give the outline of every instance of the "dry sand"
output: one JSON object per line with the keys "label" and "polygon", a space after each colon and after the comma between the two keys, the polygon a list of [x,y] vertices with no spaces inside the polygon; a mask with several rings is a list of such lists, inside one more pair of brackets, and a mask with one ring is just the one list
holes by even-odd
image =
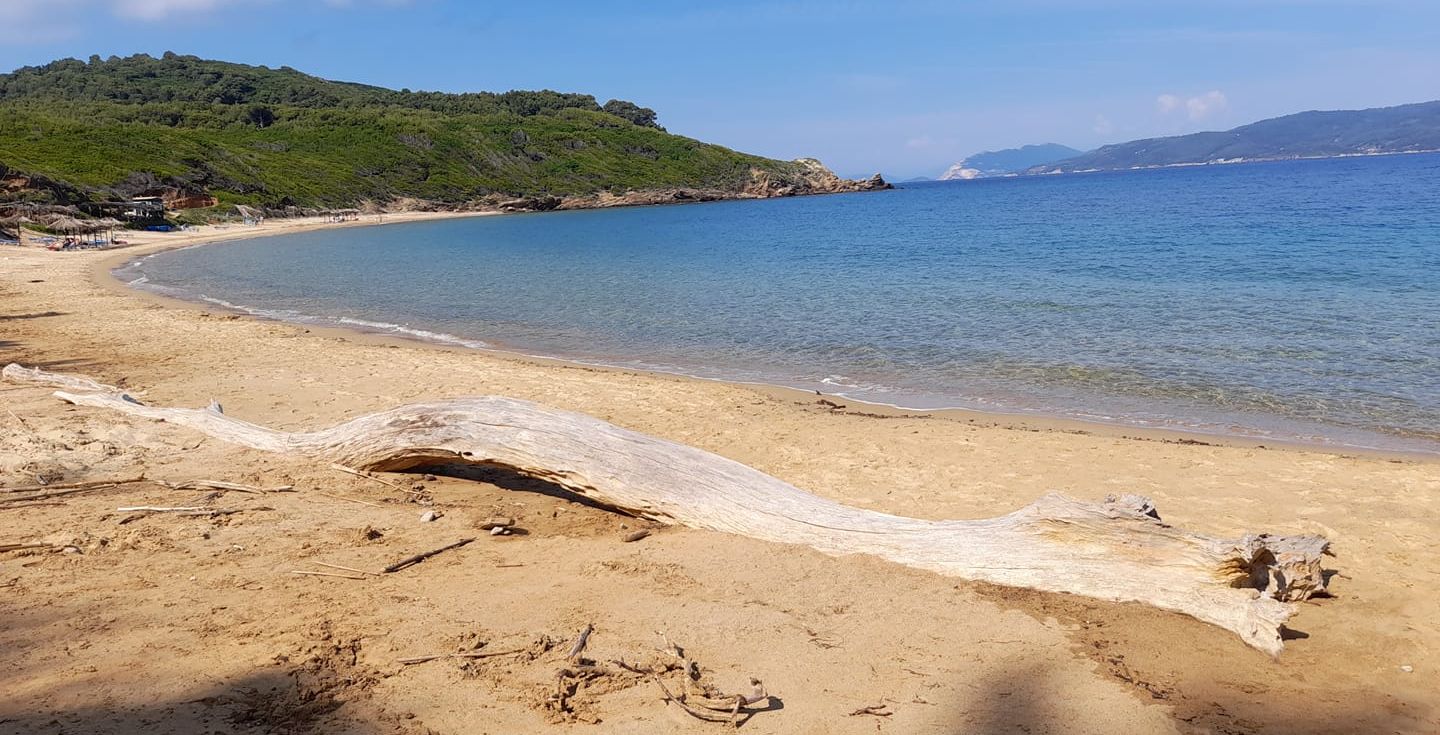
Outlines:
{"label": "dry sand", "polygon": [[[1440,463],[1416,458],[1125,438],[1122,431],[964,415],[833,410],[799,393],[449,349],[240,318],[126,291],[104,277],[116,254],[0,250],[0,360],[83,374],[140,390],[158,405],[199,405],[216,397],[231,415],[282,428],[315,427],[415,399],[499,393],[589,413],[623,426],[715,451],[847,504],[919,517],[982,517],[1008,512],[1053,489],[1090,499],[1121,491],[1151,495],[1167,521],[1223,536],[1256,530],[1325,533],[1335,544],[1333,598],[1307,602],[1292,622],[1296,637],[1276,662],[1213,626],[1147,608],[965,583],[861,557],[841,558],[709,532],[667,527],[634,544],[620,537],[648,524],[544,494],[545,487],[509,478],[390,477],[420,487],[444,517],[422,524],[422,506],[393,488],[302,461],[224,445],[186,429],[60,404],[41,388],[0,384],[0,486],[136,476],[174,481],[216,479],[297,490],[261,496],[229,493],[213,503],[246,511],[218,518],[117,513],[119,505],[189,505],[201,494],[142,483],[58,498],[50,505],[0,508],[0,544],[40,540],[73,545],[81,553],[34,550],[0,552],[0,731],[88,733],[309,732],[405,733],[722,731],[663,704],[650,682],[612,675],[578,690],[567,713],[546,709],[568,640],[590,622],[594,658],[653,659],[659,630],[683,644],[719,687],[742,692],[752,676],[763,680],[780,705],[747,721],[748,733],[1133,732],[1437,732],[1440,613],[1435,535],[1440,528]],[[477,541],[396,574],[357,580],[291,574],[321,562],[371,569],[469,535]],[[403,666],[399,657],[471,648],[521,654]],[[231,230],[148,236],[144,249],[243,233]],[[494,514],[516,517],[524,535],[493,538],[476,527]],[[888,716],[850,713],[882,703]]]}

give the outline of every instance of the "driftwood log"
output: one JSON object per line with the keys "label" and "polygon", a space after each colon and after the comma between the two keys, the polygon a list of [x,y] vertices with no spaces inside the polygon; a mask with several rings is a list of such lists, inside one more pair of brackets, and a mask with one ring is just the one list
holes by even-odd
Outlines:
{"label": "driftwood log", "polygon": [[1329,542],[1319,536],[1246,535],[1238,539],[1220,539],[1163,524],[1150,501],[1137,495],[1111,496],[1096,504],[1051,493],[1008,515],[980,520],[920,520],[855,508],[821,498],[747,466],[692,447],[630,431],[595,418],[506,397],[473,397],[404,405],[313,432],[280,432],[226,416],[216,403],[205,409],[151,407],[107,385],[11,364],[2,373],[10,381],[72,387],[85,393],[55,392],[64,401],[182,425],[223,440],[259,450],[305,456],[363,470],[390,471],[456,463],[499,467],[549,482],[608,507],[658,522],[728,532],[766,541],[804,545],[829,554],[870,554],[900,564],[960,578],[1117,601],[1134,601],[1192,616],[1233,632],[1251,646],[1276,656],[1282,650],[1281,625],[1294,613],[1294,604],[1324,591],[1326,580],[1320,564]]}

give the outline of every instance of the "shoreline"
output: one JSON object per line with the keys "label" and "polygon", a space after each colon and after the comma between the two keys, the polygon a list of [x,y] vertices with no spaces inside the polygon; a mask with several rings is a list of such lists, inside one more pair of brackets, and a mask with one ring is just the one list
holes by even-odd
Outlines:
{"label": "shoreline", "polygon": [[[0,488],[141,477],[147,481],[0,508],[0,600],[12,625],[0,630],[0,646],[16,653],[0,673],[0,718],[29,734],[125,720],[157,735],[219,729],[247,720],[278,731],[313,701],[335,702],[315,719],[328,732],[347,722],[380,722],[385,733],[532,731],[567,721],[545,705],[555,686],[555,656],[405,666],[398,659],[441,651],[523,649],[537,641],[567,641],[593,623],[593,650],[608,656],[653,651],[656,630],[675,636],[727,690],[761,678],[785,708],[756,715],[746,732],[873,734],[875,721],[846,714],[883,698],[894,708],[886,724],[900,732],[990,731],[995,723],[1033,722],[1037,731],[1182,733],[1243,732],[1434,732],[1440,703],[1429,683],[1440,666],[1440,598],[1431,593],[1440,558],[1440,462],[1305,448],[1265,451],[1233,442],[1134,440],[1134,432],[882,409],[831,410],[815,394],[516,356],[248,318],[136,291],[105,277],[113,260],[236,234],[223,231],[159,237],[113,252],[0,251],[0,359],[117,384],[155,405],[191,407],[218,401],[229,416],[280,430],[311,430],[400,405],[466,395],[506,394],[721,455],[845,506],[928,520],[996,518],[1054,492],[1089,501],[1129,493],[1149,497],[1165,523],[1224,540],[1262,533],[1322,535],[1333,543],[1331,595],[1295,606],[1285,650],[1277,661],[1216,626],[1149,607],[967,582],[858,555],[830,557],[800,546],[658,524],[597,509],[539,483],[501,473],[348,475],[310,459],[240,448],[176,425],[64,404],[46,387],[0,383]],[[586,733],[627,733],[701,727],[673,717],[652,687],[623,685],[574,698]],[[116,510],[212,502],[174,485],[214,480],[292,492],[232,493],[216,503],[234,514],[210,518]],[[338,579],[312,576],[326,564],[368,570],[472,536],[475,542],[399,573]],[[526,533],[492,538],[482,526],[501,515]],[[75,552],[13,547],[62,543]],[[255,705],[249,691],[275,692]]]}
{"label": "shoreline", "polygon": [[754,390],[801,404],[814,403],[817,398],[833,397],[847,402],[846,409],[832,409],[837,413],[866,414],[896,417],[926,417],[1013,430],[1056,432],[1165,443],[1235,447],[1251,449],[1313,452],[1343,456],[1363,456],[1440,463],[1440,451],[1405,450],[1290,438],[1260,437],[1194,428],[1166,428],[1022,411],[985,410],[962,407],[916,408],[856,398],[837,392],[822,392],[775,383],[746,381],[664,370],[640,368],[531,353],[482,340],[486,346],[463,343],[469,339],[447,334],[431,339],[421,335],[389,334],[356,326],[294,322],[257,314],[239,306],[193,300],[131,285],[115,275],[116,270],[137,259],[169,251],[325,229],[361,227],[512,214],[492,211],[441,211],[385,215],[396,218],[388,222],[320,222],[281,220],[275,228],[262,232],[203,232],[181,241],[145,242],[99,251],[106,256],[91,265],[90,276],[95,284],[121,295],[200,312],[222,310],[245,319],[290,325],[323,334],[341,335],[377,344],[398,345],[461,352],[478,352],[501,359],[573,366],[620,373],[655,375],[708,382]]}

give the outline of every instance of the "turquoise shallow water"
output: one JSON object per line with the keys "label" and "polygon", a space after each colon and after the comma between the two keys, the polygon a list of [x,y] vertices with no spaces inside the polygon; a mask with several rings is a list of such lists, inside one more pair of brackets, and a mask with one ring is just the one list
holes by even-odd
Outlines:
{"label": "turquoise shallow water", "polygon": [[287,320],[331,324],[615,365],[816,389],[867,400],[921,408],[953,406],[1346,445],[1440,452],[1440,155],[1413,155],[910,185],[892,192],[664,207],[475,218],[278,236],[160,254],[126,265],[118,275],[143,287]]}

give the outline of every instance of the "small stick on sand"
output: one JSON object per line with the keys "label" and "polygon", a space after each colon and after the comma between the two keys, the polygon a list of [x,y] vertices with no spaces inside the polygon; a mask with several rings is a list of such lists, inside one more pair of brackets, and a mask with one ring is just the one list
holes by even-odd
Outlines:
{"label": "small stick on sand", "polygon": [[408,557],[388,566],[383,569],[383,573],[391,573],[396,572],[423,561],[442,552],[461,547],[475,541],[474,537],[463,539],[448,545],[429,551],[418,554]]}
{"label": "small stick on sand", "polygon": [[223,481],[211,480],[193,480],[177,483],[156,479],[156,483],[165,487],[178,490],[193,489],[242,492],[253,494],[265,494],[271,492],[287,492],[293,490],[293,486],[287,485],[268,490],[258,487]]}
{"label": "small stick on sand", "polygon": [[218,508],[187,506],[177,507],[149,506],[136,506],[134,507],[120,507],[115,510],[119,512],[140,513],[174,513],[184,516],[216,516],[229,515],[247,511],[264,511],[273,510],[273,508],[263,506],[251,508]]}
{"label": "small stick on sand", "polygon": [[317,494],[327,497],[350,502],[357,503],[379,508],[384,508],[385,506],[368,501],[322,492],[318,492]]}
{"label": "small stick on sand", "polygon": [[849,716],[863,716],[867,715],[871,716],[886,717],[893,716],[893,712],[887,711],[888,705],[884,703],[866,706],[849,713]]}
{"label": "small stick on sand", "polygon": [[42,501],[30,503],[0,505],[0,511],[11,510],[15,510],[34,507],[53,506],[65,506],[67,503],[56,501]]}
{"label": "small stick on sand", "polygon": [[292,570],[292,574],[300,575],[333,577],[357,580],[365,580],[366,576],[344,574],[320,571],[300,570]]}
{"label": "small stick on sand", "polygon": [[589,637],[594,630],[593,624],[587,624],[580,633],[574,644],[565,657],[566,661],[574,661],[581,655],[588,644]]}
{"label": "small stick on sand", "polygon": [[[145,478],[141,476],[133,478],[117,480],[101,480],[69,483],[0,488],[0,493],[13,493],[70,490],[76,491],[106,488],[114,486],[144,482]],[[66,493],[50,493],[53,495]]]}
{"label": "small stick on sand", "polygon": [[52,548],[52,545],[47,543],[12,543],[10,544],[0,544],[0,552],[5,552],[21,550],[44,548]]}
{"label": "small stick on sand", "polygon": [[621,541],[628,543],[639,541],[651,535],[652,531],[648,529],[641,529],[630,533],[623,537]]}
{"label": "small stick on sand", "polygon": [[120,507],[116,508],[116,512],[208,512],[213,509],[202,507],[190,506],[174,507],[152,506],[134,506],[130,507]]}
{"label": "small stick on sand", "polygon": [[734,726],[738,726],[738,719],[730,716],[693,707],[686,703],[684,699],[674,696],[657,675],[649,674],[651,680],[661,689],[663,700],[669,703],[673,703],[692,716],[705,721],[714,722],[729,722]]}
{"label": "small stick on sand", "polygon": [[364,575],[381,576],[380,573],[367,571],[345,566],[316,561],[315,564],[327,567],[356,573]]}
{"label": "small stick on sand", "polygon": [[11,410],[7,408],[6,411],[23,429],[33,437],[37,439],[40,439],[39,435],[30,427],[26,421]]}
{"label": "small stick on sand", "polygon": [[423,494],[419,492],[382,478],[367,473],[359,470],[336,463],[331,463],[331,468],[354,476],[374,481],[398,490],[414,495],[418,495]]}
{"label": "small stick on sand", "polygon": [[469,652],[438,654],[420,656],[398,659],[398,663],[405,665],[411,665],[446,658],[479,659],[524,653],[526,649],[515,649],[511,650],[490,652]]}

